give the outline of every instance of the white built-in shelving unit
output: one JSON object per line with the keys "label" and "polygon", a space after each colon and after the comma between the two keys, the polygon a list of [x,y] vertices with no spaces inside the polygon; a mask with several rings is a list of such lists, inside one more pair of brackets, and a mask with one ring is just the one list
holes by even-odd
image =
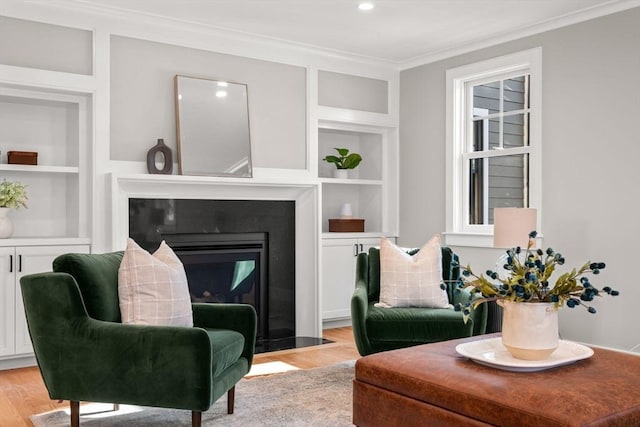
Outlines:
{"label": "white built-in shelving unit", "polygon": [[[12,245],[12,239],[37,238],[40,244],[51,243],[46,239],[80,239],[78,243],[87,243],[88,233],[87,189],[90,181],[88,171],[87,151],[89,134],[88,107],[89,95],[39,87],[4,83],[0,79],[0,173],[3,179],[20,182],[27,186],[28,208],[15,210],[10,214],[15,230],[12,238],[1,241],[0,246]],[[8,164],[7,151],[30,151],[38,153],[38,165],[24,165]]]}
{"label": "white built-in shelving unit", "polygon": [[[91,92],[85,90],[59,89],[60,73],[4,66],[0,70],[0,180],[17,181],[27,186],[28,207],[12,210],[10,216],[14,226],[14,235],[0,241],[0,368],[10,368],[35,364],[25,318],[20,289],[20,278],[27,274],[51,271],[52,261],[59,255],[70,252],[88,253],[91,249],[89,202],[89,189],[92,181],[88,154],[91,140]],[[38,153],[37,165],[8,164],[7,151],[29,151]],[[64,75],[65,82],[74,81],[69,75]],[[87,77],[79,77],[83,83]]]}
{"label": "white built-in shelving unit", "polygon": [[[325,326],[350,324],[350,301],[355,283],[355,262],[357,254],[379,244],[382,237],[396,239],[398,232],[398,134],[397,111],[393,103],[396,99],[394,81],[391,79],[382,85],[377,79],[376,87],[386,87],[388,92],[372,98],[385,100],[371,111],[324,105],[317,107],[317,174],[321,189],[321,286],[322,316]],[[333,178],[335,166],[323,160],[327,155],[336,154],[337,147],[361,154],[363,160],[357,168],[349,171],[346,179]],[[329,232],[328,221],[340,217],[341,208],[346,202],[351,205],[353,217],[365,220],[365,232]],[[345,90],[357,96],[358,91],[371,87],[369,78],[362,78],[362,88],[345,88],[339,75],[336,81],[341,87],[319,87],[319,90]],[[358,84],[359,76],[349,76],[348,81]],[[348,98],[343,98],[347,104],[353,101]],[[376,110],[388,111],[383,113]]]}

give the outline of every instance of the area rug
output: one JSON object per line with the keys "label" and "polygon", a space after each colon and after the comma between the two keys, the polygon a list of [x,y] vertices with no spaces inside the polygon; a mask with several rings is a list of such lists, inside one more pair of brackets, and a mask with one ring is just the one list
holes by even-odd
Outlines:
{"label": "area rug", "polygon": [[[352,417],[352,381],[354,377],[354,362],[350,361],[328,367],[305,370],[300,370],[242,380],[236,385],[235,412],[231,415],[226,414],[226,396],[219,399],[202,417],[202,426],[350,426]],[[191,411],[121,405],[120,410],[116,412],[110,411],[88,415],[81,415],[80,421],[81,427],[114,427],[118,426],[137,427],[160,427],[191,426]],[[36,427],[58,427],[69,426],[69,413],[67,408],[33,416],[31,420]],[[91,411],[91,407],[81,405],[81,414]]]}

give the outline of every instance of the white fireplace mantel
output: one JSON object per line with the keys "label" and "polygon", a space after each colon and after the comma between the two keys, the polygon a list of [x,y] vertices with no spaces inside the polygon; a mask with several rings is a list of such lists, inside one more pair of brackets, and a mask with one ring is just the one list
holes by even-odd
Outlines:
{"label": "white fireplace mantel", "polygon": [[129,234],[129,199],[134,198],[224,200],[281,200],[295,201],[296,231],[295,241],[296,267],[296,336],[322,337],[322,323],[319,305],[320,297],[318,277],[319,242],[321,229],[319,218],[319,186],[317,182],[299,180],[295,182],[274,178],[270,179],[232,178],[173,175],[126,174],[111,174],[112,204],[112,246],[115,250],[124,248]]}

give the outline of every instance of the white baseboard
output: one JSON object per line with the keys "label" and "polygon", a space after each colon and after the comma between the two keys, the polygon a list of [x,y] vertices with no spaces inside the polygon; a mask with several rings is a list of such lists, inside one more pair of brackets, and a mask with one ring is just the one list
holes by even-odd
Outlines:
{"label": "white baseboard", "polygon": [[342,327],[347,327],[352,326],[352,322],[350,318],[344,318],[342,319],[331,319],[323,320],[323,330],[326,329],[330,329]]}
{"label": "white baseboard", "polygon": [[34,355],[29,355],[31,356],[26,356],[1,360],[0,361],[0,370],[5,370],[21,368],[35,366],[37,366],[37,362]]}

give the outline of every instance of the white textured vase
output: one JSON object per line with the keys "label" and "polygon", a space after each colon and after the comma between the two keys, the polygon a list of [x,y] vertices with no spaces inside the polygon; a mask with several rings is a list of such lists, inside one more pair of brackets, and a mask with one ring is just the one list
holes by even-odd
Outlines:
{"label": "white textured vase", "polygon": [[509,351],[513,357],[526,360],[543,360],[550,356],[559,345],[558,316],[557,310],[552,303],[531,303],[521,302],[517,303],[505,300],[498,300],[497,303],[503,308],[502,343]]}
{"label": "white textured vase", "polygon": [[347,179],[349,178],[348,169],[334,169],[334,178],[339,179]]}
{"label": "white textured vase", "polygon": [[2,207],[0,210],[0,238],[7,238],[13,236],[14,227],[10,217],[9,218],[9,213],[11,210],[11,208]]}
{"label": "white textured vase", "polygon": [[352,219],[353,217],[352,208],[350,203],[346,203],[344,204],[343,204],[341,209],[340,216],[341,219]]}

